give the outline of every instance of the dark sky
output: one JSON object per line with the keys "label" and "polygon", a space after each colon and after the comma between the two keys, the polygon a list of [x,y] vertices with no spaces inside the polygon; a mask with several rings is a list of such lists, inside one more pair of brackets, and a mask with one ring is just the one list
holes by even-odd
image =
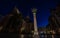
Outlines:
{"label": "dark sky", "polygon": [[33,20],[31,9],[32,8],[37,8],[38,9],[37,12],[37,24],[39,28],[41,26],[42,27],[47,25],[48,23],[48,18],[50,14],[49,15],[50,11],[49,12],[50,8],[55,8],[59,0],[1,0],[3,1],[0,0],[0,14],[5,15],[12,11],[12,8],[13,10],[14,6],[18,6],[17,7],[22,13],[24,17],[25,15],[25,18],[28,14],[29,13],[30,18]]}

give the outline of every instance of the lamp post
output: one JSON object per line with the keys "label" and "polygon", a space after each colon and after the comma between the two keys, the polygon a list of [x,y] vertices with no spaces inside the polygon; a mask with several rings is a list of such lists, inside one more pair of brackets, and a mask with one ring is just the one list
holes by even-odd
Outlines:
{"label": "lamp post", "polygon": [[37,10],[38,9],[34,8],[32,9],[34,20],[34,38],[39,38],[37,26],[36,14]]}

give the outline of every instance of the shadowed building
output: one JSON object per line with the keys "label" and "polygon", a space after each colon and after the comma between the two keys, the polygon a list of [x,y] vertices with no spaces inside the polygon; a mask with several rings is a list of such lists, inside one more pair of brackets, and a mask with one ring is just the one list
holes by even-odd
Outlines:
{"label": "shadowed building", "polygon": [[55,13],[55,9],[50,9],[50,15],[48,19],[48,25],[45,27],[50,30],[55,30],[56,28],[56,23],[55,25],[56,19],[54,15]]}
{"label": "shadowed building", "polygon": [[7,31],[8,30],[11,28],[13,29],[14,27],[16,31],[18,27],[19,24],[20,26],[21,20],[20,14],[16,13],[18,12],[16,6],[11,13],[8,15],[4,17],[7,17],[5,22],[7,23],[3,24],[7,26],[5,27]]}
{"label": "shadowed building", "polygon": [[32,31],[34,31],[34,28],[33,23],[30,18],[31,17],[27,16],[26,17],[23,21],[23,23],[21,28],[21,30],[22,28],[21,33],[24,37],[25,38],[32,38],[32,33],[33,35]]}
{"label": "shadowed building", "polygon": [[[2,25],[3,27],[2,31],[4,35],[6,35],[5,37],[7,37],[10,38],[11,37],[11,38],[18,38],[18,36],[19,34],[18,33],[19,33],[19,29],[20,29],[22,23],[22,19],[23,19],[21,14],[19,11],[16,7],[11,11],[11,13],[8,14],[8,15],[4,16],[3,20],[1,22],[0,25]],[[6,33],[6,34],[5,34]],[[6,34],[7,34],[7,35]],[[4,37],[4,36],[3,36]],[[12,36],[12,37],[11,36]]]}
{"label": "shadowed building", "polygon": [[60,5],[56,5],[58,6],[54,9],[49,10],[51,11],[50,14],[51,14],[48,19],[49,23],[49,27],[54,30],[57,30],[57,28],[60,28],[60,14],[59,16],[60,12]]}
{"label": "shadowed building", "polygon": [[45,27],[48,29],[56,31],[55,32],[56,35],[57,33],[56,38],[60,38],[60,34],[58,33],[60,33],[58,29],[60,28],[60,5],[59,3],[55,9],[51,9],[50,12],[51,15],[49,16],[48,20],[49,24]]}
{"label": "shadowed building", "polygon": [[26,23],[26,28],[27,32],[32,32],[34,29],[33,23],[28,15],[27,17],[26,15],[25,21],[27,24]]}

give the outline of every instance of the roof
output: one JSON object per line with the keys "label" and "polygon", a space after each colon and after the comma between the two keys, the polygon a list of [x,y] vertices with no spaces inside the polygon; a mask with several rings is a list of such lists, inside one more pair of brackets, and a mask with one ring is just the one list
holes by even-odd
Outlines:
{"label": "roof", "polygon": [[20,13],[19,9],[15,6],[11,12],[10,14],[20,14]]}

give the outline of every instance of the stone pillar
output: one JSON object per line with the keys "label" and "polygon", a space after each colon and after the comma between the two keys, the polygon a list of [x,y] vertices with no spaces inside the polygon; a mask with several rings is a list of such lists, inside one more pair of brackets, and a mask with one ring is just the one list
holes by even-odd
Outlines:
{"label": "stone pillar", "polygon": [[21,38],[24,38],[24,36],[25,35],[21,34]]}
{"label": "stone pillar", "polygon": [[36,14],[37,9],[33,8],[32,10],[34,19],[34,38],[39,38],[37,26]]}

